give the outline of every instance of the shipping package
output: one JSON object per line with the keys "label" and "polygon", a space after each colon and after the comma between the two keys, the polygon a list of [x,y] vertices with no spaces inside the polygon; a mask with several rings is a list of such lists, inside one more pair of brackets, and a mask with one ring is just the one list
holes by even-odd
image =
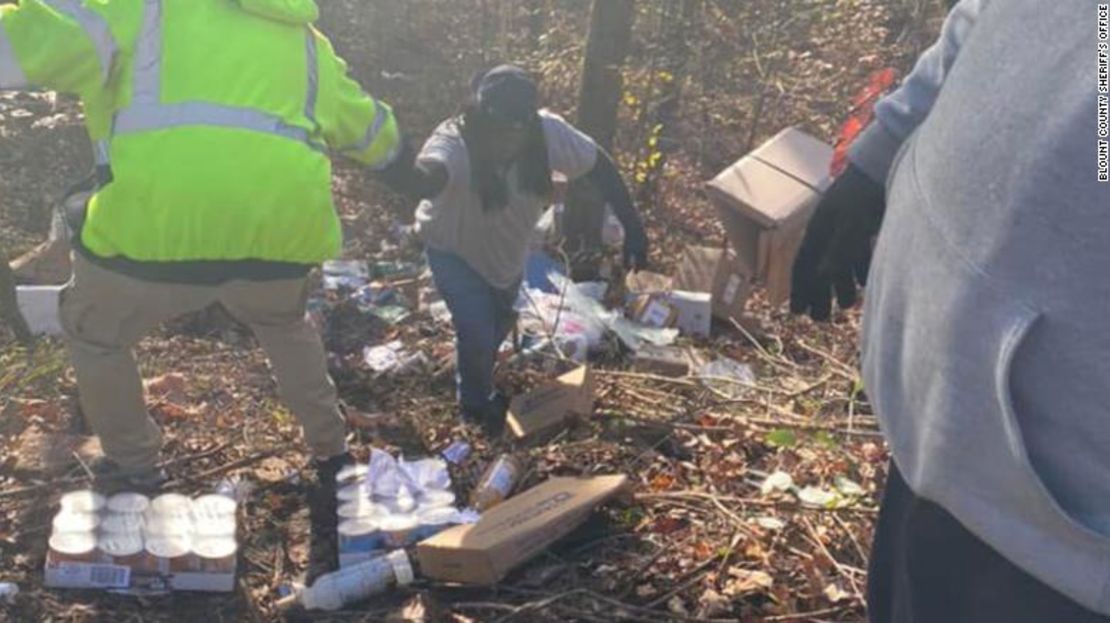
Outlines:
{"label": "shipping package", "polygon": [[498,582],[511,570],[532,558],[583,523],[594,509],[628,488],[628,478],[622,474],[583,478],[554,478],[515,496],[486,512],[476,524],[452,528],[418,544],[417,556],[422,574],[430,579],[467,584],[488,585]]}
{"label": "shipping package", "polygon": [[750,290],[750,276],[733,250],[699,246],[689,246],[683,251],[674,280],[674,287],[684,291],[707,292],[712,293],[712,315],[726,323],[732,319],[741,320],[744,314],[745,307]]}
{"label": "shipping package", "polygon": [[592,370],[587,366],[578,366],[524,394],[514,397],[510,403],[507,418],[507,427],[515,439],[523,441],[537,441],[549,434],[556,433],[576,417],[587,417],[592,414],[594,401],[594,380]]}
{"label": "shipping package", "polygon": [[136,493],[125,493],[106,498],[90,491],[76,491],[62,495],[61,510],[53,518],[44,567],[44,585],[51,588],[72,588],[79,589],[229,592],[235,590],[238,552],[236,537],[238,507],[235,500],[221,495],[208,495],[193,499],[177,494],[164,494],[152,500]]}
{"label": "shipping package", "polygon": [[671,328],[677,324],[679,317],[679,310],[670,302],[670,293],[656,293],[652,294],[639,294],[633,295],[627,307],[629,317],[639,323],[648,326],[658,328]]}
{"label": "shipping package", "polygon": [[700,337],[708,337],[711,331],[712,313],[712,294],[708,291],[689,291],[675,289],[668,298],[668,302],[677,312],[675,324],[681,333],[688,335]]}
{"label": "shipping package", "polygon": [[677,347],[646,344],[637,350],[633,359],[633,369],[638,372],[652,374],[674,378],[688,376],[691,369],[691,359],[687,350]]}
{"label": "shipping package", "polygon": [[707,184],[707,191],[715,204],[729,240],[740,260],[753,276],[767,288],[769,303],[778,305],[789,299],[790,275],[794,257],[803,237],[806,225],[821,195],[831,183],[829,168],[833,155],[833,147],[795,128],[788,128],[725,170]]}

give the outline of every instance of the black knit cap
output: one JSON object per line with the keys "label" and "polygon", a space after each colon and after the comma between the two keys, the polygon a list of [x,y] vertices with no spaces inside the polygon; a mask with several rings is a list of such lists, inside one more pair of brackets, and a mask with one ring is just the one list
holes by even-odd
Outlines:
{"label": "black knit cap", "polygon": [[538,90],[536,84],[529,74],[521,68],[511,65],[501,65],[476,78],[473,84],[474,95],[483,114],[495,119],[502,120],[523,127],[532,121],[537,114],[538,100]]}

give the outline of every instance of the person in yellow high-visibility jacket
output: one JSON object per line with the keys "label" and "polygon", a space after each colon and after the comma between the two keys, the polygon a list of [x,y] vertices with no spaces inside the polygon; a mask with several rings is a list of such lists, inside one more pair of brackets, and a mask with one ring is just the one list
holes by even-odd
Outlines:
{"label": "person in yellow high-visibility jacket", "polygon": [[62,293],[61,317],[71,350],[83,411],[102,443],[106,457],[96,468],[103,488],[156,488],[164,478],[156,468],[161,442],[159,430],[144,408],[141,381],[131,349],[144,334],[163,321],[218,301],[253,330],[270,357],[283,397],[301,423],[322,475],[348,462],[345,426],[319,334],[305,322],[307,275],[313,266],[340,253],[341,231],[332,201],[330,152],[344,154],[375,170],[387,170],[396,160],[403,143],[391,108],[369,96],[346,73],[346,65],[312,24],[319,11],[313,0],[25,0],[0,7],[0,89],[42,88],[77,94],[82,101],[98,172],[97,186],[75,231],[74,277]]}

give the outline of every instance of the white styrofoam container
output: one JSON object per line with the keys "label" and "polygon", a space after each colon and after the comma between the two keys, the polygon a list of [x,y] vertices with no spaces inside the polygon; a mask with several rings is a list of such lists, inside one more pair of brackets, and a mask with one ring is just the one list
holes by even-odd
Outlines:
{"label": "white styrofoam container", "polygon": [[59,310],[59,295],[63,286],[17,286],[16,290],[17,304],[32,333],[50,335],[61,335],[63,331],[60,323]]}
{"label": "white styrofoam container", "polygon": [[669,300],[670,304],[678,310],[677,326],[681,332],[691,335],[705,337],[710,336],[712,315],[712,294],[707,292],[695,292],[675,290],[670,293]]}

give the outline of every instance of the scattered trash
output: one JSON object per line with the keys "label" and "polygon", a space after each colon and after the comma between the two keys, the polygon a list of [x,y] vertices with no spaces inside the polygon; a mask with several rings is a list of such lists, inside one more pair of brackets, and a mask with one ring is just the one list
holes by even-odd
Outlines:
{"label": "scattered trash", "polygon": [[663,329],[675,326],[679,317],[679,311],[670,301],[666,294],[640,294],[634,296],[628,307],[629,317],[639,323],[651,327]]}
{"label": "scattered trash", "polygon": [[31,332],[35,334],[54,336],[61,335],[63,331],[60,321],[59,312],[59,294],[64,286],[16,286],[16,293],[17,305]]}
{"label": "scattered trash", "polygon": [[385,344],[365,348],[363,352],[363,359],[372,372],[378,375],[392,375],[415,374],[426,370],[431,366],[428,358],[421,352],[412,353],[404,350],[402,341],[396,340]]}
{"label": "scattered trash", "polygon": [[516,495],[486,512],[477,523],[453,527],[419,543],[415,551],[422,575],[435,580],[475,585],[489,585],[497,582],[513,569],[544,551],[550,545],[573,530],[588,518],[591,510],[622,493],[629,486],[626,475],[607,475],[581,478],[557,477]]}
{"label": "scattered trash", "polygon": [[747,364],[740,363],[727,357],[721,357],[700,367],[697,372],[697,376],[709,387],[732,399],[740,398],[745,394],[745,390],[750,388],[755,382],[755,376],[751,367]]}
{"label": "scattered trash", "polygon": [[278,600],[276,604],[279,609],[288,609],[298,604],[308,610],[337,610],[344,606],[384,592],[393,586],[407,586],[414,581],[414,573],[408,555],[401,549],[318,577],[310,587],[295,587],[293,593]]}
{"label": "scattered trash", "polygon": [[828,508],[835,506],[841,498],[836,492],[813,486],[808,486],[797,491],[797,498],[804,504],[811,507]]}
{"label": "scattered trash", "polygon": [[[394,458],[391,454],[376,448],[371,450],[370,462],[341,470],[336,476],[340,568],[355,565],[393,549],[404,548],[455,525],[477,521],[478,515],[455,508],[456,497],[450,490],[451,482],[447,461],[442,458],[425,458],[413,461]],[[429,509],[441,509],[432,514]]]}
{"label": "scattered trash", "polygon": [[683,348],[645,344],[635,353],[633,361],[633,369],[639,372],[676,378],[690,375],[691,359],[690,353]]}
{"label": "scattered trash", "polygon": [[544,383],[528,392],[514,397],[510,402],[507,417],[507,428],[518,441],[535,442],[561,429],[576,417],[589,417],[593,411],[595,387],[593,373],[588,365],[581,365],[564,372],[550,382]]}
{"label": "scattered trash", "polygon": [[673,290],[666,301],[678,312],[675,323],[681,333],[701,337],[708,337],[711,331],[712,315],[712,296],[708,291],[702,292],[695,292],[680,290]]}
{"label": "scattered trash", "polygon": [[768,495],[776,491],[783,492],[791,490],[794,486],[794,480],[790,474],[782,471],[776,471],[767,477],[761,485],[761,494]]}
{"label": "scattered trash", "polygon": [[7,604],[12,604],[19,592],[19,587],[15,583],[9,582],[0,582],[0,602]]}
{"label": "scattered trash", "polygon": [[461,466],[468,459],[472,452],[472,448],[470,444],[462,440],[457,440],[452,443],[439,454],[449,463],[456,466]]}
{"label": "scattered trash", "polygon": [[524,464],[517,458],[508,454],[502,454],[488,467],[475,488],[471,497],[471,504],[478,512],[483,512],[501,503],[510,497],[524,475]]}
{"label": "scattered trash", "polygon": [[734,250],[697,246],[689,246],[684,251],[675,274],[674,286],[677,290],[711,293],[711,303],[713,316],[726,322],[743,319],[747,300],[750,292],[750,269],[745,268]]}
{"label": "scattered trash", "polygon": [[369,283],[370,273],[366,261],[352,260],[330,260],[323,263],[323,283],[326,290],[337,290],[343,288],[351,290],[356,290]]}

